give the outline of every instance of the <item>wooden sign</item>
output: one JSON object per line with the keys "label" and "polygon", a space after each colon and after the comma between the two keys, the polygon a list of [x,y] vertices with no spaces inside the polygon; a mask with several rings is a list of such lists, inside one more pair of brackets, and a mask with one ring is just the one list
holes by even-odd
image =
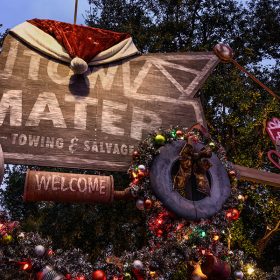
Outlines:
{"label": "wooden sign", "polygon": [[10,35],[5,40],[3,50],[0,57],[0,140],[4,153],[5,161],[9,163],[112,170],[127,170],[131,159],[130,155],[140,141],[151,131],[160,127],[166,128],[172,125],[181,125],[185,127],[189,127],[198,122],[205,124],[202,108],[199,99],[194,97],[212,70],[218,62],[218,58],[212,52],[206,53],[183,53],[151,54],[139,56],[108,65],[90,68],[84,76],[74,76],[69,67],[51,59],[30,48]]}
{"label": "wooden sign", "polygon": [[114,195],[114,182],[112,176],[105,176],[91,175],[67,173],[59,173],[28,170],[26,176],[24,191],[24,201],[48,201],[71,202],[89,202],[108,203],[113,201]]}
{"label": "wooden sign", "polygon": [[275,145],[276,150],[270,150],[267,155],[268,155],[268,158],[273,165],[280,169],[280,119],[279,119],[275,117],[268,121],[267,124],[266,129],[271,139]]}
{"label": "wooden sign", "polygon": [[275,117],[273,118],[267,122],[266,126],[266,130],[271,139],[275,145],[280,145],[280,119],[279,119]]}

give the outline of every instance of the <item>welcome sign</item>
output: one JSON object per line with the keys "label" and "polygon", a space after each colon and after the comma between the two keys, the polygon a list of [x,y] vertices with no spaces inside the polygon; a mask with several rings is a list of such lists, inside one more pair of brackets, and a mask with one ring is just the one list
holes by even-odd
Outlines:
{"label": "welcome sign", "polygon": [[126,170],[131,159],[131,154],[141,140],[146,137],[149,132],[160,127],[166,128],[172,125],[181,125],[187,128],[198,122],[204,123],[204,117],[199,99],[194,96],[218,62],[218,58],[212,52],[206,53],[184,53],[150,54],[135,57],[104,66],[92,67],[82,76],[73,75],[69,67],[45,56],[27,46],[9,34],[5,40],[2,52],[0,56],[0,142],[2,146],[6,163],[14,163],[49,166],[98,169],[109,170]]}

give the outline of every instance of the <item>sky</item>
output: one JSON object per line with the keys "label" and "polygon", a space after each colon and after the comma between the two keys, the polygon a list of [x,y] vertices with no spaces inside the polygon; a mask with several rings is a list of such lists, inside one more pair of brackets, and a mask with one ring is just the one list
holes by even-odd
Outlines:
{"label": "sky", "polygon": [[[4,24],[0,31],[4,32],[3,31],[8,28],[11,28],[29,19],[35,18],[46,19],[50,19],[72,23],[73,23],[74,15],[75,0],[1,0],[0,13],[0,24]],[[84,20],[83,15],[85,16],[85,11],[90,9],[89,8],[88,0],[79,0],[77,19],[77,24],[84,24]]]}

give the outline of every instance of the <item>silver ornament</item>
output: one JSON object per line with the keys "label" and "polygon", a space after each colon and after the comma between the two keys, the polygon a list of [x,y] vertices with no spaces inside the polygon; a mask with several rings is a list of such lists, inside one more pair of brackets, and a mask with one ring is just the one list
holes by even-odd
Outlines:
{"label": "silver ornament", "polygon": [[240,280],[243,279],[244,275],[242,271],[235,271],[234,274],[234,276],[236,280]]}
{"label": "silver ornament", "polygon": [[133,263],[133,268],[134,268],[138,270],[142,270],[144,267],[143,263],[139,260],[135,260]]}
{"label": "silver ornament", "polygon": [[46,251],[45,247],[41,245],[37,245],[35,248],[35,254],[38,256],[43,256],[44,255]]}
{"label": "silver ornament", "polygon": [[143,172],[146,170],[146,167],[142,164],[138,166],[138,169]]}
{"label": "silver ornament", "polygon": [[51,266],[47,266],[43,268],[41,277],[43,277],[40,279],[45,280],[61,280],[65,279],[63,275],[59,274],[55,271],[53,269]]}
{"label": "silver ornament", "polygon": [[144,202],[142,199],[138,199],[136,202],[136,207],[140,210],[144,210],[145,207]]}

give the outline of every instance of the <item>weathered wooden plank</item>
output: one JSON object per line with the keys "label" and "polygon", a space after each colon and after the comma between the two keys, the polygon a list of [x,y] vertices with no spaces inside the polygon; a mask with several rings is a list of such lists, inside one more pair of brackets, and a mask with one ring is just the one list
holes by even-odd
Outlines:
{"label": "weathered wooden plank", "polygon": [[255,169],[242,166],[238,165],[234,165],[235,169],[236,168],[240,175],[240,179],[246,181],[251,181],[257,183],[259,183],[280,188],[280,174],[272,173]]}
{"label": "weathered wooden plank", "polygon": [[207,53],[188,53],[150,54],[123,60],[106,66],[91,67],[84,76],[74,76],[68,66],[40,54],[15,38],[9,35],[5,40],[2,52],[0,56],[0,143],[3,149],[6,163],[10,163],[110,170],[126,170],[131,159],[130,155],[139,142],[148,135],[150,131],[159,127],[167,128],[171,125],[181,125],[185,127],[189,127],[198,122],[205,124],[204,116],[200,100],[193,97],[218,62],[218,58],[211,52]]}

